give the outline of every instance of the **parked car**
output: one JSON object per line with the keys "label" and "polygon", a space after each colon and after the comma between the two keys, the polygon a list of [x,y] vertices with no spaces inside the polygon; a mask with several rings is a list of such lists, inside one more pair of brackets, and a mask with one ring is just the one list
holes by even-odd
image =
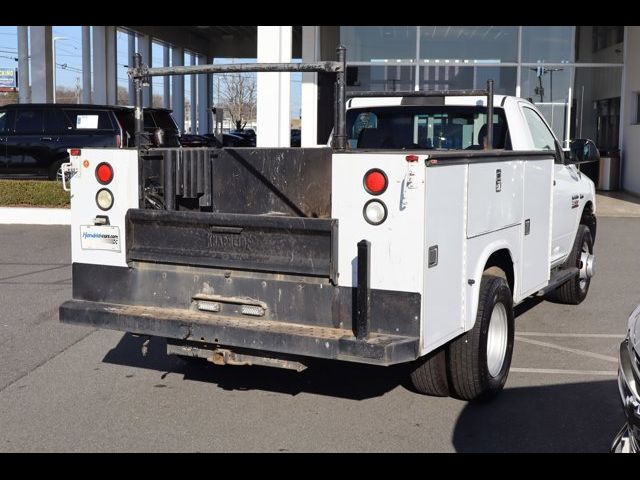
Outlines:
{"label": "parked car", "polygon": [[240,136],[244,138],[248,141],[248,145],[245,146],[251,146],[256,147],[256,133],[254,129],[250,128],[240,130],[233,130],[228,133],[230,134]]}
{"label": "parked car", "polygon": [[[122,148],[134,145],[134,111],[133,107],[77,104],[12,104],[0,107],[0,176],[20,176],[56,178],[59,174],[61,165],[68,161],[68,148]],[[162,146],[179,146],[178,138],[179,130],[168,109],[145,109],[144,122],[148,139],[153,145],[158,138],[162,138]],[[158,129],[162,129],[163,135],[154,135]]]}
{"label": "parked car", "polygon": [[640,306],[639,304],[629,317],[627,336],[620,346],[619,354],[618,387],[624,412],[627,420],[615,438],[611,448],[611,452],[640,453]]}
{"label": "parked car", "polygon": [[[253,141],[249,138],[231,133],[223,133],[223,147],[250,147],[255,146],[255,141]],[[203,136],[211,140],[216,146],[220,146],[218,140],[214,134],[206,134]]]}
{"label": "parked car", "polygon": [[205,137],[201,135],[189,134],[182,134],[179,139],[181,146],[186,147],[208,147],[212,146],[210,140]]}
{"label": "parked car", "polygon": [[[144,129],[147,136],[147,141],[154,146],[175,147],[180,146],[180,131],[174,119],[171,114],[172,110],[161,108],[146,108],[144,111]],[[123,127],[126,133],[126,144],[123,146],[135,146],[134,134],[135,130],[134,107],[110,107],[115,110],[118,121]],[[158,136],[156,133],[158,129],[162,129],[162,140],[158,144]]]}
{"label": "parked car", "polygon": [[251,146],[250,141],[243,137],[236,135],[227,133],[223,133],[223,141],[222,146],[214,134],[195,135],[193,134],[185,134],[180,137],[180,144],[184,147],[213,147],[217,148],[226,147],[247,147]]}
{"label": "parked car", "polygon": [[299,129],[291,129],[291,147],[300,147],[301,145],[301,130]]}

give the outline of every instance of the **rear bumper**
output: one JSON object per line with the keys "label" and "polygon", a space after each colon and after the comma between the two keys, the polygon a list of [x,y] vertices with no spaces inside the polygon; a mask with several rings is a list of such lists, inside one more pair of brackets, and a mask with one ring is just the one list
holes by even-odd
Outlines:
{"label": "rear bumper", "polygon": [[[368,336],[358,340],[353,333],[357,314],[356,289],[332,285],[328,280],[296,276],[173,265],[133,262],[131,268],[73,263],[73,299],[60,306],[60,318],[62,322],[201,343],[212,346],[248,349],[274,353],[385,365],[407,362],[419,358],[420,313],[421,296],[417,293],[370,289],[371,310]],[[220,311],[212,312],[199,310],[197,300],[203,295],[220,297]],[[264,315],[259,317],[242,314],[238,304],[245,302],[264,306]]]}
{"label": "rear bumper", "polygon": [[418,338],[373,333],[365,340],[357,340],[349,330],[263,320],[213,315],[198,311],[122,305],[78,300],[70,300],[60,306],[60,320],[65,323],[77,324],[168,338],[199,341],[208,344],[236,347],[295,355],[386,365],[410,361],[416,358],[418,349]]}

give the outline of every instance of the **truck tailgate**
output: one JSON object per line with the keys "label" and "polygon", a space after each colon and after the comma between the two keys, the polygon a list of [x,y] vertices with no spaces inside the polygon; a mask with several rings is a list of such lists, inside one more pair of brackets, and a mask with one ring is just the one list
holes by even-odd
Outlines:
{"label": "truck tailgate", "polygon": [[222,268],[324,277],[336,284],[337,260],[337,220],[278,216],[130,209],[126,216],[127,262],[138,261]]}

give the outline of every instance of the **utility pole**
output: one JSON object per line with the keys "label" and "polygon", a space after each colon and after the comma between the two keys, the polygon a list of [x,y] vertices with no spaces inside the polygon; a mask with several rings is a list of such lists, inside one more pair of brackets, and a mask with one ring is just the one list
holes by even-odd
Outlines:
{"label": "utility pole", "polygon": [[53,83],[53,102],[51,103],[56,103],[56,70],[57,66],[56,59],[56,41],[61,40],[67,40],[69,37],[54,37],[52,40],[52,59],[53,67],[52,71]]}

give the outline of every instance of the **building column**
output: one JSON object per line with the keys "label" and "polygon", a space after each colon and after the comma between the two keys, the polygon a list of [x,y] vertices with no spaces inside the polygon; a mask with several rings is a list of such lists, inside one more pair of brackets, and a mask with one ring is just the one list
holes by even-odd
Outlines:
{"label": "building column", "polygon": [[640,89],[640,58],[637,54],[637,49],[640,44],[640,26],[625,26],[624,47],[623,62],[624,60],[621,100],[620,124],[621,138],[621,188],[637,195],[640,195],[640,125],[638,121],[638,111],[635,107],[638,101]]}
{"label": "building column", "polygon": [[[128,32],[128,48],[127,65],[133,67],[133,57],[136,52],[136,34],[133,32]],[[135,87],[133,79],[129,77],[128,82],[128,105],[135,106]]]}
{"label": "building column", "polygon": [[[317,73],[302,73],[301,100],[301,147],[313,147],[318,146],[317,130],[318,102]],[[320,32],[318,26],[302,26],[302,63],[319,61],[320,57],[320,53],[319,36]]]}
{"label": "building column", "polygon": [[[197,98],[198,100],[197,91],[197,80],[196,75],[190,75],[190,118],[191,132],[189,133],[195,134],[197,129]],[[190,56],[190,65],[196,65],[196,56],[192,53]]]}
{"label": "building column", "polygon": [[[150,36],[146,35],[138,35],[138,53],[140,53],[142,58],[142,64],[150,68],[152,67],[152,41]],[[152,106],[153,90],[153,76],[149,80],[149,86],[143,88],[143,107],[147,108]]]}
{"label": "building column", "polygon": [[32,86],[31,99],[33,103],[51,103],[53,100],[53,73],[52,26],[30,26],[30,32],[31,54],[31,66]]}
{"label": "building column", "polygon": [[117,105],[117,30],[116,26],[105,26],[105,33],[106,57],[106,66],[105,70],[106,78],[106,96],[107,104],[112,105]]}
{"label": "building column", "polygon": [[[170,78],[172,83],[171,102],[172,114],[181,132],[184,133],[184,75],[175,75]],[[172,66],[184,66],[184,49],[179,47],[172,47]]]}
{"label": "building column", "polygon": [[[170,78],[171,77],[167,76],[162,77],[163,81],[163,107],[169,109],[171,104],[170,97]],[[169,58],[170,53],[169,46],[165,45],[162,47],[163,51],[163,67],[170,67]]]}
{"label": "building column", "polygon": [[18,79],[19,103],[30,103],[31,97],[30,93],[29,74],[29,57],[28,26],[17,26],[18,52]]}
{"label": "building column", "polygon": [[[198,127],[197,134],[204,134],[209,133],[209,124],[210,112],[209,108],[210,102],[210,94],[208,78],[209,74],[200,74],[197,79],[198,85]],[[198,61],[198,65],[207,65],[207,55],[198,55],[197,59]]]}
{"label": "building column", "polygon": [[[290,73],[275,72],[257,73],[257,147],[290,147]],[[291,62],[292,52],[292,26],[257,26],[257,62]]]}
{"label": "building column", "polygon": [[92,78],[91,51],[91,37],[90,26],[82,26],[82,101],[86,104],[91,104]]}
{"label": "building column", "polygon": [[92,26],[93,34],[93,86],[92,103],[97,104],[107,104],[106,68],[106,41],[105,26]]}

